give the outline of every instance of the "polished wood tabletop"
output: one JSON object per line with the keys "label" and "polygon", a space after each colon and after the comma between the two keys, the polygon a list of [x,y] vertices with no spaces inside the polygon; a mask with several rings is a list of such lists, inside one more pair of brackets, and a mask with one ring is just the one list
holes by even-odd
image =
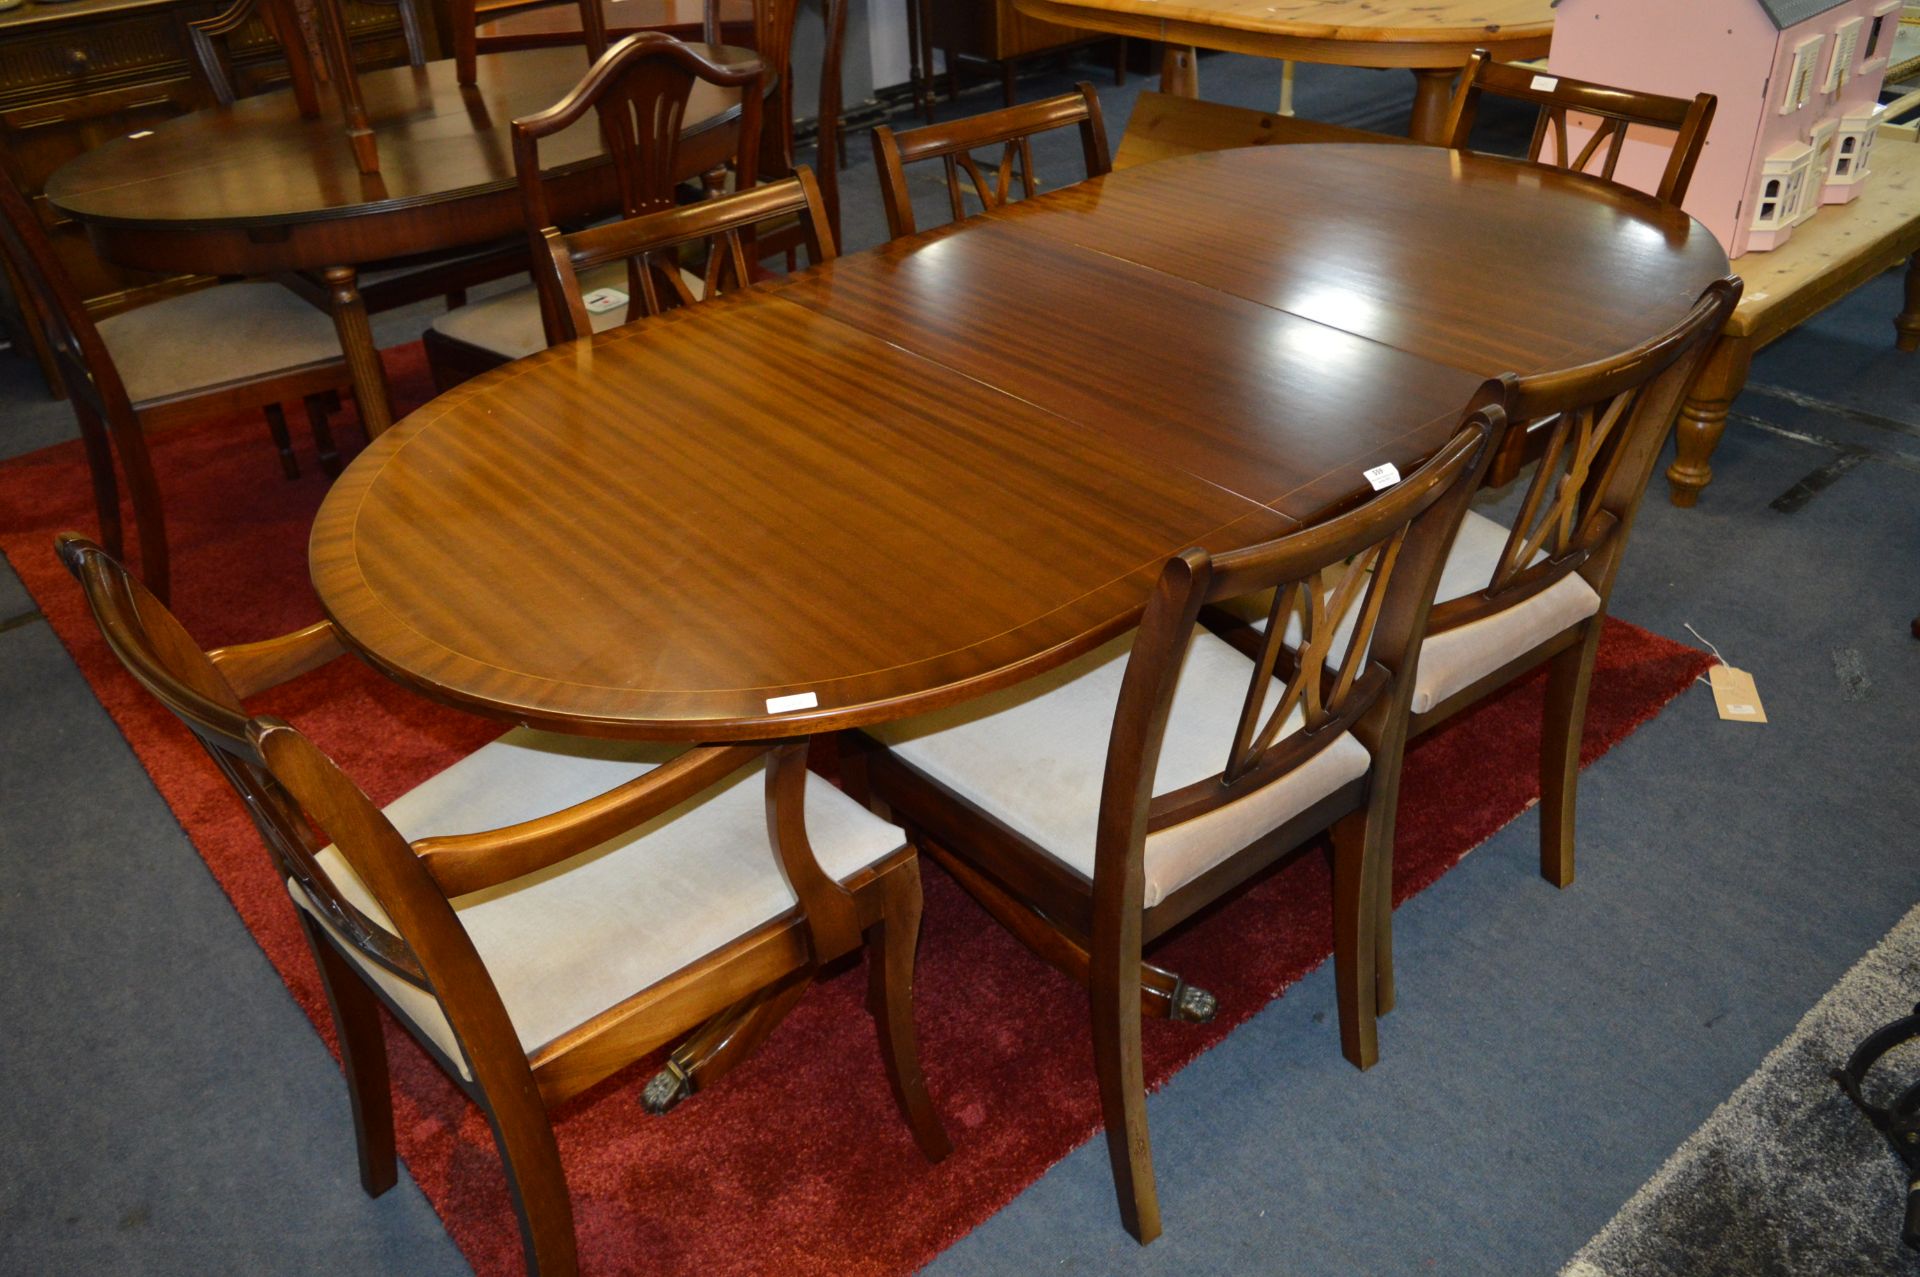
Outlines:
{"label": "polished wood tabletop", "polygon": [[403,421],[353,462],[320,509],[310,547],[314,586],[351,645],[397,680],[463,708],[564,730],[665,739],[763,738],[886,721],[1013,683],[1088,650],[1133,623],[1164,558],[1192,544],[1217,549],[1281,533],[1360,498],[1365,468],[1387,460],[1407,471],[1447,439],[1469,394],[1488,375],[1539,372],[1619,351],[1675,324],[1727,261],[1705,228],[1643,196],[1562,171],[1427,148],[1299,146],[1216,152],[1127,170],[763,287],[537,355],[464,384]]}
{"label": "polished wood tabletop", "polygon": [[[122,266],[168,273],[257,276],[289,272],[325,273],[328,302],[368,433],[377,436],[391,420],[387,385],[357,285],[361,265],[507,241],[525,230],[511,147],[511,121],[554,105],[584,76],[589,62],[579,46],[528,49],[480,57],[474,86],[460,86],[453,60],[368,72],[358,78],[380,159],[379,172],[363,174],[330,102],[315,117],[302,117],[291,91],[272,92],[180,117],[85,152],[57,170],[45,184],[49,203],[83,224],[97,252]],[[574,221],[618,207],[615,176],[590,119],[543,143],[542,156],[557,172],[548,192],[557,218]],[[683,179],[723,164],[734,148],[738,92],[697,83],[688,105],[676,169]],[[750,49],[695,45],[722,63],[752,58]]]}
{"label": "polished wood tabletop", "polygon": [[[1195,47],[1314,63],[1413,70],[1417,79],[1410,134],[1419,140],[1437,143],[1451,81],[1475,48],[1490,48],[1501,60],[1545,56],[1550,46],[1553,17],[1552,0],[1015,0],[1016,8],[1035,17],[1087,29],[1163,41],[1174,48]],[[1162,88],[1194,97],[1190,57],[1185,84],[1170,77]]]}

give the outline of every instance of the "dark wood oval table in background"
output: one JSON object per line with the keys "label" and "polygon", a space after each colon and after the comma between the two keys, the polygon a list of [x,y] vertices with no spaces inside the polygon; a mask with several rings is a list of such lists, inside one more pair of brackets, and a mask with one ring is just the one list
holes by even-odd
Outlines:
{"label": "dark wood oval table in background", "polygon": [[[301,117],[291,92],[273,92],[180,117],[84,153],[53,173],[44,188],[50,203],[82,223],[100,255],[133,269],[218,275],[263,275],[291,271],[325,271],[332,311],[369,435],[377,435],[391,420],[386,384],[357,287],[357,267],[371,263],[507,239],[524,226],[512,155],[511,121],[553,105],[572,88],[588,69],[585,52],[576,47],[531,49],[479,58],[476,85],[462,89],[451,60],[365,73],[359,80],[380,153],[380,173],[361,174],[331,102],[314,118]],[[557,174],[555,211],[566,220],[607,211],[618,204],[613,175],[593,121],[585,121],[541,146]],[[709,170],[732,152],[738,93],[700,84],[689,104],[678,167],[687,178]],[[698,45],[721,62],[753,57],[748,49]]]}
{"label": "dark wood oval table in background", "polygon": [[1638,194],[1558,170],[1423,147],[1273,146],[1192,156],[1123,171],[767,286],[542,353],[466,383],[407,418],[356,459],[324,501],[309,546],[314,585],[348,642],[388,675],[441,700],[488,715],[579,733],[692,741],[790,736],[898,718],[1021,680],[1083,652],[1130,626],[1165,558],[1192,544],[1218,549],[1285,532],[1367,492],[1362,470],[1388,460],[1407,470],[1447,439],[1470,392],[1489,375],[1561,368],[1625,349],[1673,325],[1728,262],[1703,226]]}

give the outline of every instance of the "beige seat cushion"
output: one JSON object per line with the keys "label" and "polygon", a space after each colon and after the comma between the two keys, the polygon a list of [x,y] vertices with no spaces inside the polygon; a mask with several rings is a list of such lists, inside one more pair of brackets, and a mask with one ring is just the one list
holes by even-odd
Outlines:
{"label": "beige seat cushion", "polygon": [[[1411,711],[1422,714],[1565,629],[1597,613],[1599,597],[1580,575],[1570,573],[1552,586],[1501,612],[1424,639],[1419,657]],[[1509,536],[1510,528],[1469,510],[1449,551],[1436,595],[1436,603],[1462,597],[1487,587]]]}
{"label": "beige seat cushion", "polygon": [[[531,355],[547,347],[536,288],[531,285],[450,310],[432,322],[432,329],[446,337],[511,360]],[[590,270],[580,278],[583,295],[601,288],[615,288],[628,293],[628,272],[624,260]],[[588,315],[593,332],[602,332],[627,322],[628,306],[622,305]],[[701,280],[683,270],[682,277],[697,299],[701,294]]]}
{"label": "beige seat cushion", "polygon": [[[1421,715],[1561,631],[1596,613],[1599,607],[1599,597],[1578,574],[1570,574],[1547,589],[1496,614],[1425,639],[1418,660],[1411,712]],[[1488,586],[1511,529],[1469,510],[1449,551],[1436,594],[1436,604],[1469,595]],[[1344,653],[1358,614],[1358,596],[1336,630],[1328,664],[1336,663]],[[1235,608],[1259,630],[1265,630],[1265,599],[1257,612]],[[1301,630],[1297,614],[1289,618],[1285,641],[1297,648]],[[1546,557],[1543,550],[1534,556],[1534,563]]]}
{"label": "beige seat cushion", "polygon": [[136,408],[153,401],[318,365],[345,362],[332,318],[277,283],[255,281],[221,285],[168,298],[99,321],[97,328]]}
{"label": "beige seat cushion", "polygon": [[[792,908],[797,903],[766,835],[763,764],[748,769],[639,828],[536,874],[451,901],[493,979],[523,1047],[531,1051]],[[393,802],[385,812],[406,838],[468,833],[520,822],[581,802],[645,773],[679,752],[675,747],[589,740],[517,728]],[[806,790],[806,824],[823,870],[840,881],[903,847],[905,835],[811,774]],[[369,962],[347,949],[428,1037],[465,1069],[456,1038],[435,999]],[[318,859],[343,895],[377,922],[390,923],[338,850],[328,847]],[[315,912],[305,892],[289,882],[296,902]]]}
{"label": "beige seat cushion", "polygon": [[[1090,881],[1094,873],[1096,824],[1109,735],[1133,635],[1127,634],[1049,674],[979,700],[874,730],[875,736],[922,773],[1010,826]],[[1352,735],[1343,733],[1300,769],[1237,802],[1148,837],[1144,848],[1145,904],[1150,907],[1369,769],[1371,756]],[[1254,666],[1246,657],[1204,630],[1197,630],[1182,669],[1156,775],[1156,794],[1217,775],[1224,766]],[[1286,727],[1289,735],[1301,725],[1297,711]]]}

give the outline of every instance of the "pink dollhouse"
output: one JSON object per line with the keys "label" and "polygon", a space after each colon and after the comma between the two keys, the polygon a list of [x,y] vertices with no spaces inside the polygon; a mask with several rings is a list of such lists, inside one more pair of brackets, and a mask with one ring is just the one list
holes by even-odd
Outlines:
{"label": "pink dollhouse", "polygon": [[[1550,66],[1556,74],[1686,98],[1704,90],[1718,97],[1717,110],[1684,207],[1710,229],[1732,257],[1779,246],[1822,205],[1850,201],[1869,174],[1869,154],[1878,118],[1878,97],[1899,21],[1900,0],[1557,0]],[[1650,191],[1656,183],[1667,148],[1629,136],[1616,174],[1619,181]]]}

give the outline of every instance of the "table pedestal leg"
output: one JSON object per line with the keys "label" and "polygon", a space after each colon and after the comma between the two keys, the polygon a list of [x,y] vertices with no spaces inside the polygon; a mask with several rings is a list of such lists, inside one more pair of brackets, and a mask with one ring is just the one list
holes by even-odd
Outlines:
{"label": "table pedestal leg", "polygon": [[1672,505],[1692,508],[1701,490],[1712,481],[1710,459],[1722,435],[1730,406],[1744,385],[1752,354],[1752,344],[1749,338],[1722,335],[1717,341],[1690,395],[1681,408],[1676,428],[1677,458],[1667,470]]}
{"label": "table pedestal leg", "polygon": [[1444,129],[1451,100],[1453,83],[1459,73],[1458,67],[1416,68],[1412,71],[1416,81],[1415,94],[1408,136],[1414,140],[1428,145],[1445,145]]}
{"label": "table pedestal leg", "polygon": [[374,344],[363,300],[357,289],[357,273],[354,267],[332,267],[323,272],[328,288],[329,306],[346,360],[360,414],[369,440],[378,437],[391,423],[391,410],[383,365]]}
{"label": "table pedestal leg", "polygon": [[1198,98],[1197,65],[1197,50],[1192,46],[1165,44],[1163,48],[1163,59],[1160,92],[1188,98]]}
{"label": "table pedestal leg", "polygon": [[1920,350],[1920,253],[1916,253],[1909,261],[1905,282],[1905,310],[1893,320],[1897,333],[1897,348],[1905,352]]}

